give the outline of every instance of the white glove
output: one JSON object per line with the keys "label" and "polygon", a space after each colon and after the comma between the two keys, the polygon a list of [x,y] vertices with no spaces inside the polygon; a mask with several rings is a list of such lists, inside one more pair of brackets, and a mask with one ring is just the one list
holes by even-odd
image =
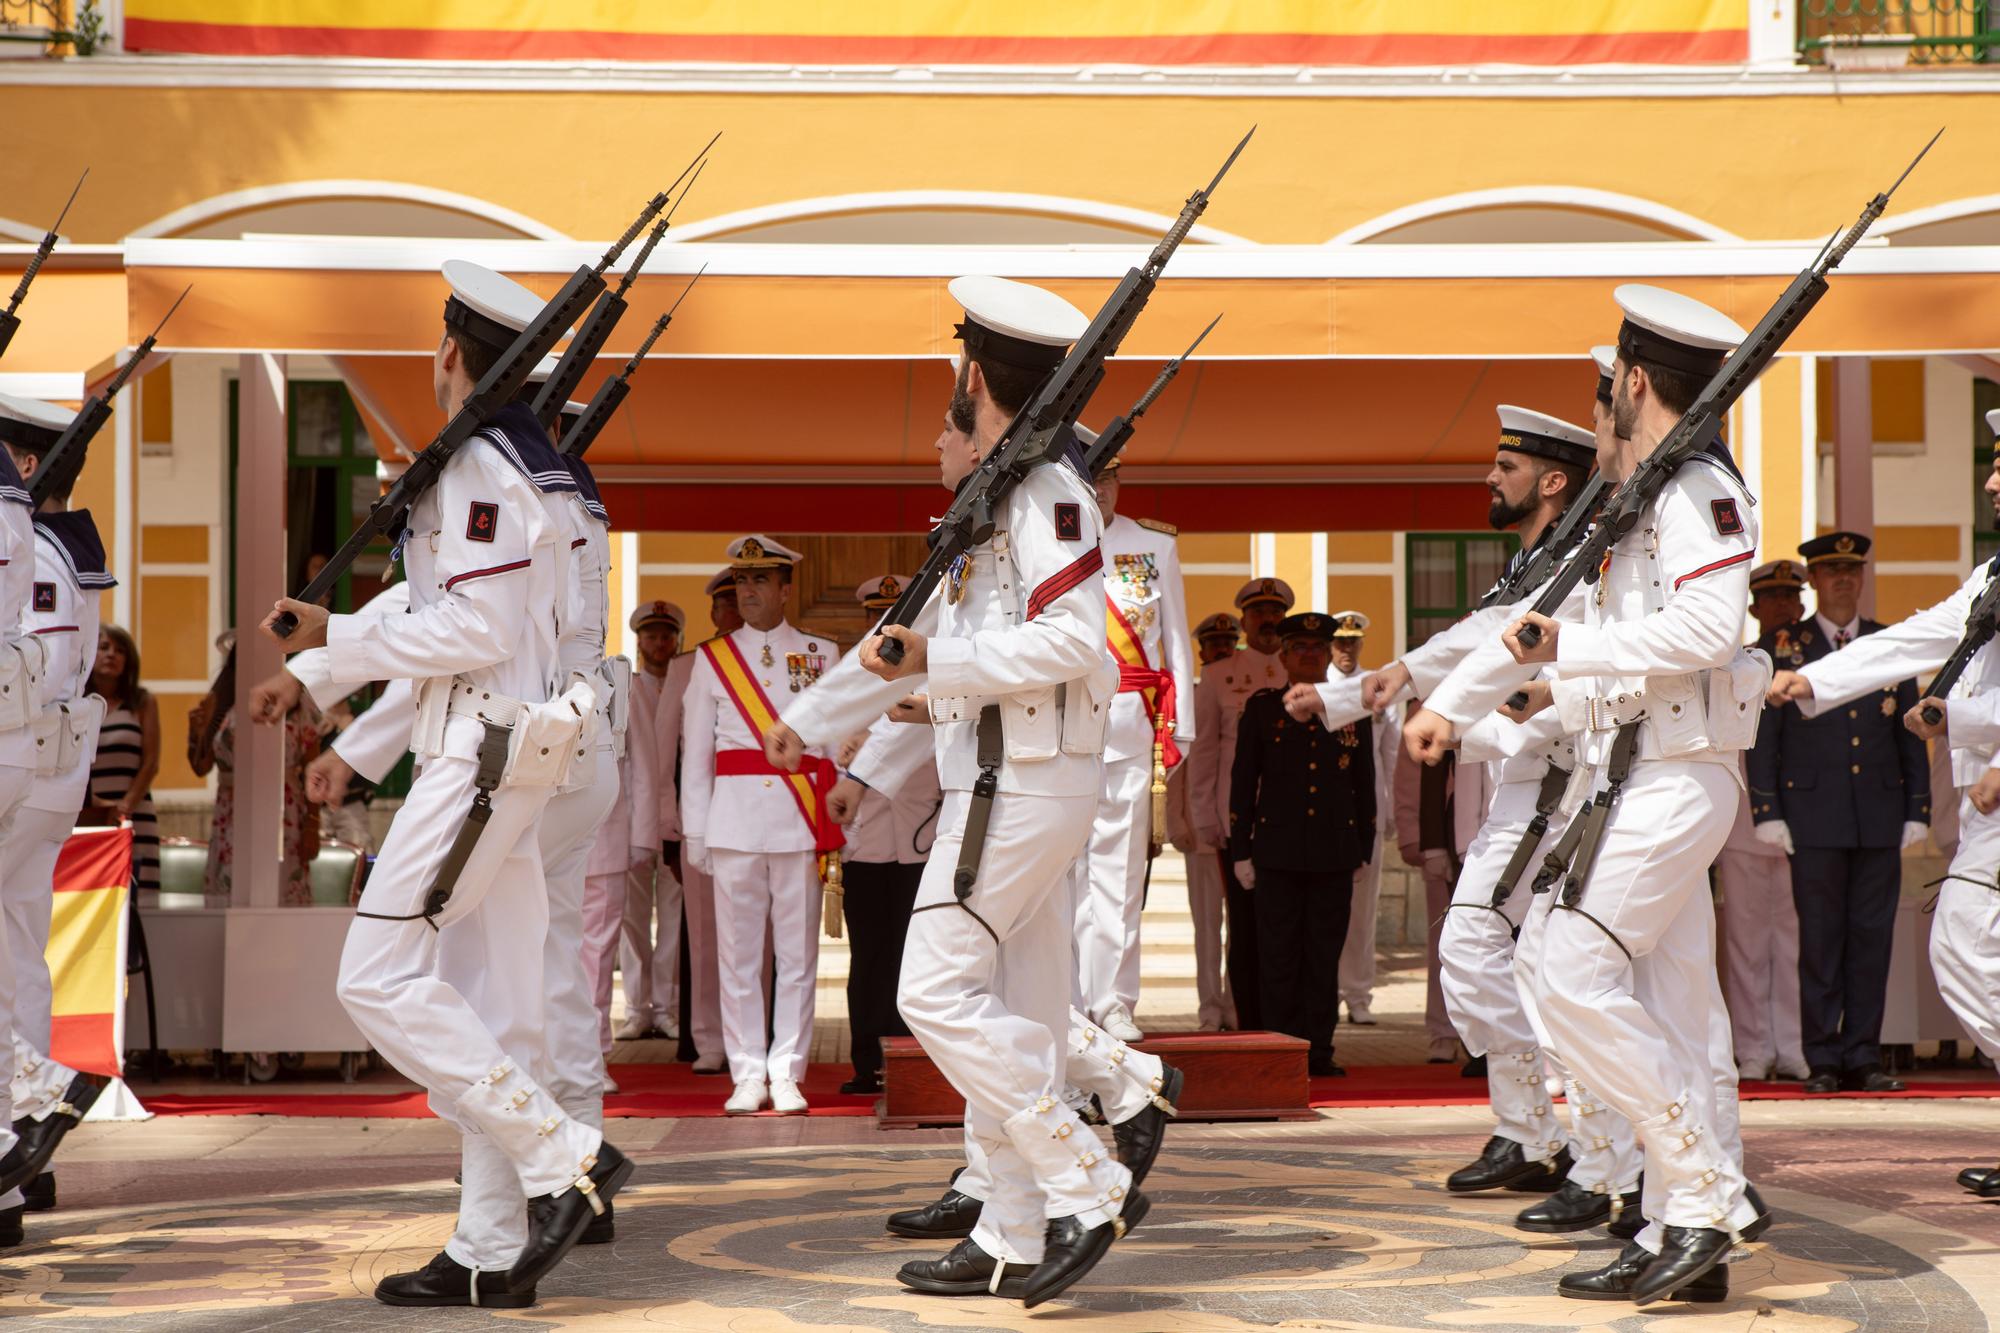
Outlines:
{"label": "white glove", "polygon": [[1255,881],[1255,875],[1253,863],[1248,858],[1234,862],[1233,869],[1236,877],[1241,886],[1247,890],[1254,889]]}
{"label": "white glove", "polygon": [[1795,853],[1793,838],[1785,821],[1778,820],[1759,823],[1754,825],[1754,835],[1759,841],[1788,855]]}
{"label": "white glove", "polygon": [[698,872],[706,875],[711,873],[709,855],[703,839],[689,838],[683,843],[683,857],[685,862]]}
{"label": "white glove", "polygon": [[1913,821],[1906,821],[1903,826],[1901,848],[1907,849],[1924,842],[1930,833],[1928,823]]}

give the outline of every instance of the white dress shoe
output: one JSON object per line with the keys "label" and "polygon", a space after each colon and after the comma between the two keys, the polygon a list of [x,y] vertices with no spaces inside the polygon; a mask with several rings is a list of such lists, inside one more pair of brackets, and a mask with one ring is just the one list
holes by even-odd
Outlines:
{"label": "white dress shoe", "polygon": [[634,1040],[643,1039],[651,1029],[653,1025],[651,1016],[643,1011],[634,1011],[629,1013],[617,1028],[614,1035],[618,1040]]}
{"label": "white dress shoe", "polygon": [[604,1079],[602,1091],[602,1095],[609,1095],[618,1094],[621,1090],[618,1084],[607,1072]]}
{"label": "white dress shoe", "polygon": [[736,1084],[732,1096],[726,1101],[724,1109],[726,1114],[735,1115],[752,1114],[762,1109],[767,1099],[766,1085],[761,1080],[744,1080]]}
{"label": "white dress shoe", "polygon": [[790,1115],[807,1113],[808,1104],[795,1082],[787,1079],[773,1079],[769,1087],[771,1106],[777,1113]]}
{"label": "white dress shoe", "polygon": [[721,1053],[701,1054],[693,1063],[692,1070],[698,1074],[711,1074],[723,1072],[726,1066],[726,1056]]}
{"label": "white dress shoe", "polygon": [[670,1040],[678,1041],[681,1035],[681,1030],[677,1019],[669,1017],[662,1020],[659,1025],[665,1037]]}
{"label": "white dress shoe", "polygon": [[1350,1023],[1359,1026],[1373,1026],[1378,1023],[1368,1004],[1364,1003],[1357,1005],[1350,1002],[1347,1006]]}
{"label": "white dress shoe", "polygon": [[1111,1007],[1106,1013],[1101,1025],[1104,1031],[1121,1042],[1133,1042],[1141,1040],[1144,1034],[1134,1021],[1128,1010],[1121,1003]]}

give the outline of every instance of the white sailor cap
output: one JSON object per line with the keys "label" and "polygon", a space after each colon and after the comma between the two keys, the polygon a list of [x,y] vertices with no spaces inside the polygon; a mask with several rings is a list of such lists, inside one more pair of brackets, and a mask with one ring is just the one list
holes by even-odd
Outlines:
{"label": "white sailor cap", "polygon": [[803,555],[786,547],[763,534],[751,534],[737,539],[729,544],[725,551],[732,569],[790,568],[803,559]]}
{"label": "white sailor cap", "polygon": [[1233,616],[1226,612],[1217,612],[1203,619],[1194,629],[1194,636],[1198,641],[1214,637],[1227,637],[1233,640],[1240,633],[1240,622]]}
{"label": "white sailor cap", "polygon": [[41,454],[52,448],[76,415],[69,410],[40,400],[0,394],[0,441],[32,453]]}
{"label": "white sailor cap", "polygon": [[1283,579],[1266,577],[1249,580],[1236,594],[1234,604],[1240,610],[1257,603],[1275,603],[1288,611],[1295,603],[1294,592]]}
{"label": "white sailor cap", "polygon": [[553,354],[545,357],[528,373],[527,382],[531,384],[541,384],[550,379],[559,363],[559,357]]}
{"label": "white sailor cap", "polygon": [[856,600],[865,610],[887,610],[900,598],[906,582],[894,575],[885,575],[878,578],[864,580],[855,591]]}
{"label": "white sailor cap", "polygon": [[2000,408],[1986,412],[1985,420],[1988,427],[1996,436],[2000,436]]}
{"label": "white sailor cap", "polygon": [[1650,363],[1697,376],[1710,376],[1722,366],[1729,352],[1747,336],[1747,331],[1723,313],[1692,297],[1647,284],[1622,284],[1615,289],[1613,297],[1625,315],[1616,347],[1627,364]]}
{"label": "white sailor cap", "polygon": [[951,280],[948,293],[965,309],[966,319],[953,330],[971,354],[1025,369],[1045,372],[1061,362],[1068,348],[1089,326],[1089,318],[1070,302],[1045,289],[1017,281],[987,276],[966,276]]}
{"label": "white sailor cap", "polygon": [[732,569],[725,567],[710,578],[704,588],[704,595],[712,599],[723,592],[734,596],[734,581]]}
{"label": "white sailor cap", "polygon": [[1577,466],[1590,467],[1595,459],[1595,438],[1593,433],[1549,415],[1516,406],[1503,404],[1497,407],[1501,431],[1497,448],[1503,451],[1516,452]]}
{"label": "white sailor cap", "polygon": [[504,352],[541,312],[546,303],[526,287],[489,268],[468,261],[455,259],[444,262],[441,271],[451,290],[445,306],[444,321],[447,326],[496,351]]}
{"label": "white sailor cap", "polygon": [[681,608],[673,602],[657,599],[641,605],[634,610],[629,618],[630,629],[635,633],[649,624],[668,623],[678,632],[685,628],[685,615]]}
{"label": "white sailor cap", "polygon": [[1596,396],[1599,402],[1609,407],[1613,399],[1613,383],[1615,375],[1615,362],[1618,350],[1614,344],[1604,344],[1591,347],[1591,355],[1598,373]]}
{"label": "white sailor cap", "polygon": [[1362,638],[1369,627],[1370,621],[1368,616],[1356,610],[1344,610],[1331,613],[1334,621],[1333,638]]}

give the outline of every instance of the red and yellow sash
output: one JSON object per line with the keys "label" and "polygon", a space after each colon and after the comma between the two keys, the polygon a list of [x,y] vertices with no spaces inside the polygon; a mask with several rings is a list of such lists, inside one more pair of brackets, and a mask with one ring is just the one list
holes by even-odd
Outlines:
{"label": "red and yellow sash", "polygon": [[[844,847],[844,838],[838,825],[829,817],[825,799],[837,776],[834,765],[822,758],[808,758],[799,773],[784,773],[765,762],[760,752],[739,751],[718,753],[716,772],[720,775],[768,773],[784,779],[815,842],[815,850],[824,854]],[[700,647],[733,704],[760,747],[776,719],[776,712],[762,691],[742,653],[729,637],[703,642]]]}
{"label": "red and yellow sash", "polygon": [[1176,714],[1176,693],[1172,673],[1153,667],[1145,650],[1142,638],[1121,611],[1117,602],[1107,593],[1107,646],[1120,668],[1120,691],[1139,693],[1162,750],[1164,765],[1172,768],[1182,757],[1172,735]]}

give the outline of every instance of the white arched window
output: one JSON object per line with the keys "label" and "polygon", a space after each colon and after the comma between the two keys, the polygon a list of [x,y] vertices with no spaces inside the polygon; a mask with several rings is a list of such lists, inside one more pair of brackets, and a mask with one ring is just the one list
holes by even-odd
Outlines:
{"label": "white arched window", "polygon": [[515,211],[468,195],[430,187],[383,181],[317,180],[258,187],[223,194],[189,205],[134,230],[136,238],[237,239],[247,234],[363,235],[492,239],[567,240],[562,232]]}
{"label": "white arched window", "polygon": [[1871,230],[1875,235],[1888,238],[1890,245],[1924,245],[1939,246],[2000,245],[2000,193],[1954,201],[1914,210],[1906,214],[1884,219]]}
{"label": "white arched window", "polygon": [[1328,245],[1377,244],[1475,244],[1683,242],[1691,240],[1728,242],[1741,239],[1732,233],[1666,205],[1626,194],[1571,186],[1524,186],[1459,193],[1401,207],[1333,236]]}
{"label": "white arched window", "polygon": [[[675,225],[674,239],[783,244],[959,244],[963,245],[1080,244],[1122,244],[1157,238],[1173,221],[1172,217],[1121,206],[1065,197],[1001,192],[931,190],[864,193],[790,201]],[[1190,243],[1246,243],[1243,238],[1198,224],[1189,234]]]}

